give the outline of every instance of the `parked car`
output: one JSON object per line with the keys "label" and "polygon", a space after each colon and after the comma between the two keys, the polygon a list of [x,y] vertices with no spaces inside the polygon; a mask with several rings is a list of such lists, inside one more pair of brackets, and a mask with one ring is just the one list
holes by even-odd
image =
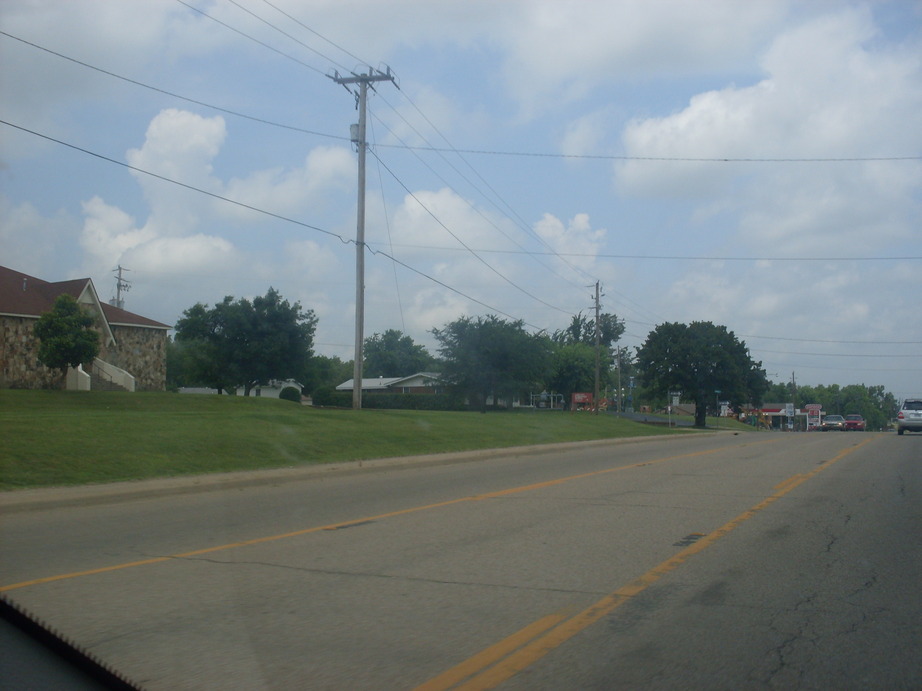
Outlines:
{"label": "parked car", "polygon": [[900,436],[906,431],[922,432],[922,398],[909,398],[904,400],[900,410],[897,416],[897,431]]}
{"label": "parked car", "polygon": [[846,422],[844,416],[832,414],[824,417],[821,424],[821,431],[828,431],[833,430],[842,431],[847,431]]}
{"label": "parked car", "polygon": [[866,423],[862,416],[857,414],[845,415],[845,426],[847,431],[865,431]]}

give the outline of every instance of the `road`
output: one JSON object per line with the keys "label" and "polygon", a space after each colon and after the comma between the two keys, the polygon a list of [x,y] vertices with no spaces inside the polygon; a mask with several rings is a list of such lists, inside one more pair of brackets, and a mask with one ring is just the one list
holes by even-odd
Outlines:
{"label": "road", "polygon": [[53,490],[0,496],[0,591],[146,689],[675,689],[922,689],[922,435],[727,433],[485,454],[447,463],[364,464],[349,471],[287,472],[212,487],[208,482],[137,483],[97,496],[94,490]]}

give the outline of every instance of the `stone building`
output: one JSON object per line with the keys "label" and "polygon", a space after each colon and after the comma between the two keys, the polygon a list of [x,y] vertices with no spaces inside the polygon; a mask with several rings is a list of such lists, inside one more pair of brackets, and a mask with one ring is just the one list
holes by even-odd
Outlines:
{"label": "stone building", "polygon": [[46,367],[38,361],[38,341],[34,335],[34,326],[41,315],[51,310],[58,295],[69,294],[94,317],[100,337],[100,351],[88,373],[81,368],[68,372],[66,388],[85,389],[165,390],[167,333],[172,327],[100,301],[92,280],[88,278],[57,282],[48,282],[5,267],[0,266],[0,388],[59,388],[61,384],[60,372]]}

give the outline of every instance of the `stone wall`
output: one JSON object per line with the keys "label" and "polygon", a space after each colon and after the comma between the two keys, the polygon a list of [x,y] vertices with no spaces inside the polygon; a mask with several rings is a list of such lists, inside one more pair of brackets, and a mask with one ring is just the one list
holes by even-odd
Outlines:
{"label": "stone wall", "polygon": [[[165,391],[166,373],[166,352],[167,330],[113,325],[111,329],[117,345],[100,343],[99,358],[127,371],[135,377],[137,391]],[[34,336],[34,327],[37,320],[33,318],[0,316],[0,388],[63,388],[63,378],[60,371],[47,368],[37,360],[39,343]]]}
{"label": "stone wall", "polygon": [[100,354],[100,358],[132,374],[136,378],[136,391],[164,391],[166,384],[166,356],[167,332],[163,329],[111,325],[110,327],[117,344],[116,348],[110,347],[106,349],[106,355]]}
{"label": "stone wall", "polygon": [[34,336],[33,330],[37,320],[33,318],[0,316],[0,388],[63,388],[63,374],[58,370],[51,370],[38,361],[38,341]]}

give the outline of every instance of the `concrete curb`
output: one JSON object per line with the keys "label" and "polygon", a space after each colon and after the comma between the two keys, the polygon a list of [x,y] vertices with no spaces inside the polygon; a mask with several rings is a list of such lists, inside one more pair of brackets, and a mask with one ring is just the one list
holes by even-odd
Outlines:
{"label": "concrete curb", "polygon": [[312,480],[327,477],[372,472],[380,472],[415,467],[470,462],[492,458],[513,457],[528,454],[544,454],[578,449],[655,441],[668,441],[684,439],[684,435],[668,436],[648,436],[486,449],[457,452],[364,460],[264,470],[208,474],[74,486],[18,490],[0,492],[0,514],[78,506],[108,504],[131,500],[216,491],[246,487]]}

